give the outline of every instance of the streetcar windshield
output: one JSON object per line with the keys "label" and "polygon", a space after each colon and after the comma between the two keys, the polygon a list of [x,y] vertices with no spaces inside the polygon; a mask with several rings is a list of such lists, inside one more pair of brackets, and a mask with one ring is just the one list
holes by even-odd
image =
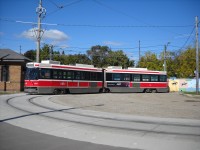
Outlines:
{"label": "streetcar windshield", "polygon": [[26,68],[26,71],[25,80],[37,80],[38,78],[38,68]]}

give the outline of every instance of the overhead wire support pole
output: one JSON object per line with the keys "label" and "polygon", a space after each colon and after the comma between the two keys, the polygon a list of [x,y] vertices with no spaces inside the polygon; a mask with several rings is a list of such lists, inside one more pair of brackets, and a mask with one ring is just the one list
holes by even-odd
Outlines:
{"label": "overhead wire support pole", "polygon": [[139,61],[138,65],[140,68],[140,61],[141,57],[140,52],[140,39],[139,41]]}
{"label": "overhead wire support pole", "polygon": [[198,45],[199,47],[198,42],[198,18],[196,15],[195,20],[196,34],[196,93],[198,96],[199,92],[199,50]]}
{"label": "overhead wire support pole", "polygon": [[167,65],[166,61],[167,55],[166,57],[167,50],[167,46],[171,43],[169,42],[165,45],[164,46],[164,71],[168,72],[167,71]]}
{"label": "overhead wire support pole", "polygon": [[41,19],[45,17],[46,11],[46,9],[42,7],[42,0],[39,0],[39,7],[36,8],[36,12],[38,15],[38,24],[37,35],[36,39],[37,37],[37,45],[36,58],[36,62],[38,62],[39,64],[40,60],[40,48],[41,34],[41,30],[42,32],[41,27]]}
{"label": "overhead wire support pole", "polygon": [[164,71],[166,71],[166,50],[167,46],[165,44],[164,46]]}

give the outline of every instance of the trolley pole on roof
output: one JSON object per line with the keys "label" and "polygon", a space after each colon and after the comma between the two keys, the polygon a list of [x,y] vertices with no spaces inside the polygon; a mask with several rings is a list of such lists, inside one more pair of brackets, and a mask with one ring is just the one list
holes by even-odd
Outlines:
{"label": "trolley pole on roof", "polygon": [[37,45],[36,58],[36,62],[38,62],[39,64],[40,60],[39,58],[40,54],[40,48],[41,34],[41,30],[42,32],[41,27],[41,19],[45,17],[46,11],[46,9],[42,7],[42,0],[39,0],[39,7],[36,8],[36,12],[38,15],[38,26],[36,38],[37,38]]}
{"label": "trolley pole on roof", "polygon": [[198,23],[198,18],[196,15],[195,19],[196,33],[196,94],[199,94],[199,55],[198,40],[198,25],[199,21]]}

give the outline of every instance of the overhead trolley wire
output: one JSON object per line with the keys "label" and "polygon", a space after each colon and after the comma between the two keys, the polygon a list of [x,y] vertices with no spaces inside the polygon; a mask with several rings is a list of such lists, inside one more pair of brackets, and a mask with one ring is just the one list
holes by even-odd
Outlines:
{"label": "overhead trolley wire", "polygon": [[[41,25],[59,26],[76,27],[84,27],[101,28],[186,28],[194,26],[192,25],[163,25],[165,26],[157,25],[99,25],[83,24],[69,24],[53,23],[41,23]],[[39,24],[36,22],[31,22],[15,20],[0,18],[0,20],[10,22],[20,23],[27,24]]]}
{"label": "overhead trolley wire", "polygon": [[53,0],[47,0],[57,7],[57,9],[51,12],[46,15],[47,16],[51,15],[64,8],[78,3],[82,1],[83,0],[77,0],[70,3],[65,4],[63,5],[59,5],[52,1]]}
{"label": "overhead trolley wire", "polygon": [[190,34],[180,49],[177,49],[180,51],[184,48],[191,37],[195,29],[195,26],[194,26]]}

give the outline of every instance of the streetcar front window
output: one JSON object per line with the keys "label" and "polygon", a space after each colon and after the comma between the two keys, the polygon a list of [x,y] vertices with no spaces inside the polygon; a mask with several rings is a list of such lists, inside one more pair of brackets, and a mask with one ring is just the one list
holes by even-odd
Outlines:
{"label": "streetcar front window", "polygon": [[38,68],[26,68],[26,71],[25,80],[37,80],[38,78]]}

